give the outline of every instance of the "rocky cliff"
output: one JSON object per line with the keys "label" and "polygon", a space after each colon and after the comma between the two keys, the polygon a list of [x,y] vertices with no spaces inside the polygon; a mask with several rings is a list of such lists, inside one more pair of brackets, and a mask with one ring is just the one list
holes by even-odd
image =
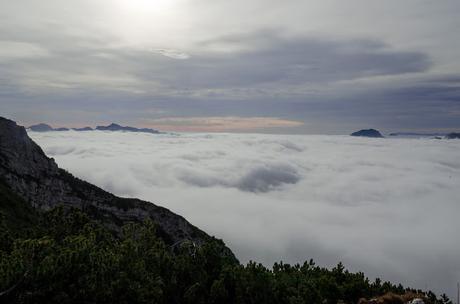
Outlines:
{"label": "rocky cliff", "polygon": [[39,146],[29,138],[24,127],[19,126],[13,121],[0,117],[0,181],[36,209],[41,210],[47,210],[56,206],[73,207],[83,210],[93,218],[99,220],[112,229],[117,230],[124,224],[132,221],[137,222],[151,219],[158,225],[160,232],[168,243],[172,243],[187,239],[200,244],[210,238],[207,234],[192,225],[182,217],[173,213],[167,209],[136,199],[119,198],[91,184],[76,178],[64,170],[59,168],[52,158],[48,158]]}

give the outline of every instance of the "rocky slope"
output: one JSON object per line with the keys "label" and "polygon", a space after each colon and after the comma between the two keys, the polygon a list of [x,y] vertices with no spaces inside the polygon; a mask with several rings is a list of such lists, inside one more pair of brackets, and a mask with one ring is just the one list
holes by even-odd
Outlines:
{"label": "rocky slope", "polygon": [[138,222],[147,219],[151,219],[158,224],[162,235],[168,243],[174,243],[185,239],[193,241],[198,244],[203,242],[210,238],[207,234],[192,225],[182,217],[154,204],[136,199],[119,198],[91,184],[76,178],[64,170],[59,168],[53,159],[47,157],[39,146],[29,138],[24,127],[18,126],[15,122],[0,117],[0,182],[36,209],[41,210],[47,210],[59,205],[81,209],[113,230],[117,230],[124,224],[131,221]]}

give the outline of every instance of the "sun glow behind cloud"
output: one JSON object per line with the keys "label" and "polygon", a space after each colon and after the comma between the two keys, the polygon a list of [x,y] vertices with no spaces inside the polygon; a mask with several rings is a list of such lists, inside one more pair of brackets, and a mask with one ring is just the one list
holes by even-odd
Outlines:
{"label": "sun glow behind cloud", "polygon": [[154,12],[158,14],[167,13],[173,10],[177,6],[178,2],[177,0],[119,0],[118,3],[122,8],[132,11],[133,13]]}
{"label": "sun glow behind cloud", "polygon": [[151,47],[155,48],[174,47],[181,46],[181,41],[186,37],[182,37],[185,33],[188,27],[187,22],[189,19],[187,6],[185,0],[117,0],[113,10],[108,13],[111,23],[114,28],[110,31],[119,37],[121,43],[126,44],[130,47],[141,48],[147,48]]}

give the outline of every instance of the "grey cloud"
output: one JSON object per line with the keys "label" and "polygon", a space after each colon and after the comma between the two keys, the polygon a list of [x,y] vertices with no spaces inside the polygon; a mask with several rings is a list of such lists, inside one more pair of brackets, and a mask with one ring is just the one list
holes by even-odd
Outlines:
{"label": "grey cloud", "polygon": [[256,192],[267,192],[275,189],[284,184],[293,184],[297,183],[301,179],[295,169],[289,166],[285,166],[279,165],[280,166],[268,167],[259,167],[254,169],[241,178],[238,182],[237,185],[238,188],[245,191]]}
{"label": "grey cloud", "polygon": [[[44,37],[40,43],[46,45],[53,56],[26,62],[12,62],[6,65],[6,70],[17,77],[30,78],[39,70],[44,83],[48,82],[58,87],[60,83],[81,87],[99,87],[100,91],[114,90],[117,85],[150,93],[172,93],[183,90],[201,90],[221,88],[245,88],[270,84],[277,84],[282,86],[309,83],[325,83],[358,78],[385,75],[396,75],[426,71],[432,65],[428,56],[419,52],[396,51],[381,42],[361,39],[338,40],[303,36],[287,38],[274,31],[256,32],[249,35],[234,36],[230,43],[242,45],[244,50],[223,53],[210,50],[196,51],[190,55],[176,50],[166,49],[157,49],[153,51],[166,57],[159,57],[149,50],[106,47],[111,44],[101,39],[76,37],[60,31],[48,45]],[[229,43],[228,38],[218,38],[213,43],[221,41]],[[24,37],[22,44],[30,43],[31,38]],[[187,60],[170,61],[168,57]],[[271,89],[264,86],[262,92]],[[111,86],[115,79],[121,80]],[[26,82],[24,86],[31,85]]]}
{"label": "grey cloud", "polygon": [[47,56],[50,54],[46,50],[37,45],[30,43],[0,40],[0,62],[4,61],[13,60],[18,60],[26,58],[38,58]]}
{"label": "grey cloud", "polygon": [[[396,75],[426,71],[432,65],[429,57],[425,53],[396,51],[382,43],[371,40],[338,40],[310,37],[299,37],[285,38],[272,31],[232,37],[231,44],[241,45],[242,51],[222,52],[203,51],[194,55],[191,59],[185,62],[173,63],[165,76],[170,77],[172,86],[194,89],[245,87],[278,83],[279,85],[311,83],[326,83],[357,78],[387,75]],[[156,70],[139,69],[142,73],[138,76],[144,78],[157,79]],[[223,38],[212,43],[229,43],[228,38]],[[259,37],[265,34],[264,39]],[[144,60],[150,61],[143,56]]]}
{"label": "grey cloud", "polygon": [[[369,77],[379,75],[391,75],[426,71],[431,65],[428,56],[419,52],[407,52],[395,51],[383,43],[372,40],[338,40],[314,37],[297,37],[285,38],[274,32],[255,32],[250,35],[234,36],[230,41],[235,44],[250,45],[256,42],[252,49],[222,57],[225,64],[225,59],[229,59],[233,64],[228,63],[230,75],[236,71],[240,71],[239,77],[234,77],[243,80],[238,84],[245,83],[274,81],[293,82],[328,82],[344,79],[348,80],[361,77]],[[228,42],[227,37],[220,41]],[[214,66],[218,66],[220,62],[216,61]],[[247,70],[247,74],[242,72]]]}
{"label": "grey cloud", "polygon": [[152,52],[157,53],[170,58],[176,59],[180,59],[182,60],[191,58],[189,57],[191,56],[187,54],[179,51],[178,50],[168,49],[153,49]]}
{"label": "grey cloud", "polygon": [[50,155],[56,155],[54,156],[61,155],[67,155],[75,152],[76,148],[77,147],[65,147],[55,146],[51,146],[46,148],[46,153]]}
{"label": "grey cloud", "polygon": [[[240,176],[233,178],[230,172],[223,171],[221,175],[209,174],[202,174],[198,171],[193,171],[187,170],[180,175],[179,179],[192,186],[205,187],[217,187],[215,186],[236,188],[242,191],[257,193],[261,192],[262,193],[276,190],[280,190],[283,185],[288,184],[296,184],[301,178],[296,170],[291,165],[275,164],[266,164],[264,165],[257,165],[254,167],[249,169]],[[186,158],[190,159],[190,155]]]}

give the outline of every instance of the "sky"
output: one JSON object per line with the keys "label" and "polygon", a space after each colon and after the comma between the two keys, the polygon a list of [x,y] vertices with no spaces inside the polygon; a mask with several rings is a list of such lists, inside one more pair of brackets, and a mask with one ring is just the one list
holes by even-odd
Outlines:
{"label": "sky", "polygon": [[127,125],[158,128],[167,131],[205,131],[328,134],[347,134],[358,129],[374,127],[384,132],[406,131],[419,132],[447,132],[460,130],[460,38],[459,0],[392,0],[380,1],[358,0],[287,1],[259,0],[246,1],[200,0],[76,0],[71,2],[56,0],[0,0],[0,113],[25,125],[46,122],[54,126],[83,127],[115,122]]}
{"label": "sky", "polygon": [[341,260],[349,270],[363,272],[372,279],[376,277],[415,288],[430,289],[438,294],[447,293],[452,299],[456,298],[456,282],[460,281],[460,224],[459,220],[460,175],[459,140],[439,140],[427,138],[392,138],[376,139],[323,135],[287,135],[212,133],[150,134],[94,131],[90,132],[67,132],[28,133],[61,166],[79,177],[118,195],[143,199],[171,209],[211,235],[221,237],[243,263],[254,260],[270,267],[275,262],[301,263],[312,258],[320,266],[333,267]]}

